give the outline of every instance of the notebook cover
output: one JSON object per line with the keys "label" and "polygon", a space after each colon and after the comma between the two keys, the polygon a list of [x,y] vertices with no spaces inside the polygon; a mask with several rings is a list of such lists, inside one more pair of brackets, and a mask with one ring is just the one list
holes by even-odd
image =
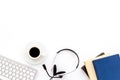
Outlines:
{"label": "notebook cover", "polygon": [[89,76],[85,66],[84,64],[81,68],[86,74],[89,78]]}
{"label": "notebook cover", "polygon": [[120,80],[120,61],[119,54],[117,54],[112,56],[111,56],[99,59],[93,61],[94,67],[96,72],[97,78],[97,80]]}

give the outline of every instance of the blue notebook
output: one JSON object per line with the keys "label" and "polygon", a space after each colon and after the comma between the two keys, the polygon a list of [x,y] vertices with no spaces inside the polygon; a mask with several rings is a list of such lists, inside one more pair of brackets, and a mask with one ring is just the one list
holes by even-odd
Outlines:
{"label": "blue notebook", "polygon": [[117,54],[112,56],[111,56],[99,59],[93,61],[93,64],[96,72],[97,78],[99,80],[120,80],[120,61],[119,54]]}

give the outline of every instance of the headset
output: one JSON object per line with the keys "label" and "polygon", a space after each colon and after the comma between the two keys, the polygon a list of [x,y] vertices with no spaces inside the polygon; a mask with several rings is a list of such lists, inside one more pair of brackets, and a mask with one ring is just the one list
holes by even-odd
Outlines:
{"label": "headset", "polygon": [[64,75],[74,72],[79,66],[79,64],[80,60],[78,55],[75,51],[71,49],[65,48],[66,49],[62,49],[58,51],[54,59],[54,62],[58,54],[60,54],[60,52],[65,51],[69,51],[73,53],[74,55],[75,53],[75,57],[76,56],[78,61],[76,66],[74,70],[70,70],[72,71],[66,73],[66,71],[61,71],[57,72],[57,66],[58,65],[54,64],[53,69],[53,75],[52,76],[48,73],[47,68],[45,64],[42,65],[44,70],[45,70],[47,74],[50,78],[50,80],[52,80],[54,78],[63,78]]}

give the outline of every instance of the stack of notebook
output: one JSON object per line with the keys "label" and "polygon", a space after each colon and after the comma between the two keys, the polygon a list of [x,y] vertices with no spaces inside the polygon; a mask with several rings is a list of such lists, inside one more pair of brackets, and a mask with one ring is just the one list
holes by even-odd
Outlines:
{"label": "stack of notebook", "polygon": [[89,77],[90,80],[120,80],[120,61],[119,54],[113,55],[105,54],[103,53],[99,55],[95,58],[91,59],[90,59],[84,62],[85,64],[86,65],[81,68],[86,72],[86,73]]}

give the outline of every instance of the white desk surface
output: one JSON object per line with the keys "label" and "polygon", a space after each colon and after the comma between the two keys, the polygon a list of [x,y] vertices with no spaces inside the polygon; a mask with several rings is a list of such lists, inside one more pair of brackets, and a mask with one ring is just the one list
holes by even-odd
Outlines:
{"label": "white desk surface", "polygon": [[46,73],[43,69],[41,65],[34,66],[27,63],[23,58],[24,50],[27,44],[32,41],[36,41],[40,42],[45,49],[49,57],[47,59],[44,63],[46,63],[49,70],[50,71],[52,65],[51,65],[53,58],[57,51],[63,48],[70,48],[76,51],[78,54],[80,58],[80,67],[75,72],[65,76],[62,80],[88,80],[87,76],[85,74],[81,69],[81,67],[83,64],[84,60],[91,58],[92,58],[102,52],[110,53],[112,54],[116,53],[120,53],[120,9],[119,11],[120,5],[119,6],[120,2],[119,0],[102,0],[98,1],[94,0],[86,0],[82,1],[78,0],[28,0],[22,0],[18,1],[14,0],[1,0],[0,3],[0,54],[9,58],[28,65],[38,70],[37,77],[36,75],[36,80],[49,80],[49,78]]}

